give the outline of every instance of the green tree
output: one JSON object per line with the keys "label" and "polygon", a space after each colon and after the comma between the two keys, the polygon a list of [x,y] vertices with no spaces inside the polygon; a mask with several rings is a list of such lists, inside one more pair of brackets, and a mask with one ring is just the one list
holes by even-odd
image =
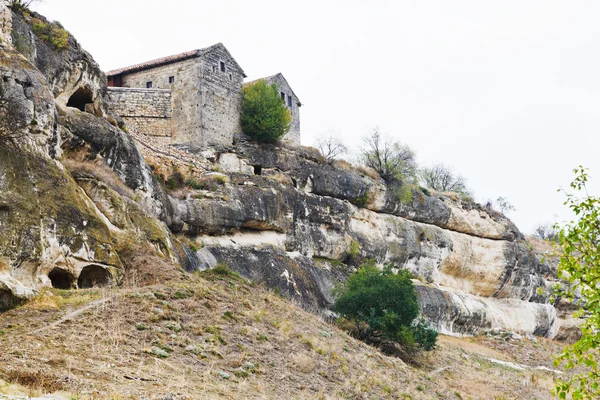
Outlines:
{"label": "green tree", "polygon": [[285,105],[280,96],[278,88],[276,84],[268,85],[264,78],[247,84],[242,88],[242,108],[240,121],[243,132],[248,135],[262,142],[273,142],[278,140],[289,131],[291,122],[291,115],[289,110]]}
{"label": "green tree", "polygon": [[395,273],[389,265],[382,270],[378,269],[373,261],[369,261],[364,264],[343,283],[334,290],[335,301],[333,310],[354,324],[358,337],[364,340],[376,335],[391,341],[398,342],[409,347],[415,345],[431,350],[434,346],[438,333],[426,326],[424,321],[412,324],[419,313],[419,307],[416,290],[411,280],[412,275],[406,270],[402,269]]}
{"label": "green tree", "polygon": [[558,270],[559,277],[567,282],[566,288],[557,289],[559,294],[582,307],[576,315],[585,319],[581,327],[582,337],[578,342],[567,347],[555,360],[555,366],[563,365],[568,370],[579,366],[578,372],[567,379],[558,382],[555,390],[560,399],[564,399],[570,395],[572,399],[600,399],[600,373],[598,369],[598,351],[600,344],[600,198],[588,195],[586,187],[589,177],[587,169],[580,166],[574,170],[576,176],[570,186],[577,194],[567,193],[565,204],[576,214],[577,220],[563,226],[558,235],[558,241],[561,252]]}

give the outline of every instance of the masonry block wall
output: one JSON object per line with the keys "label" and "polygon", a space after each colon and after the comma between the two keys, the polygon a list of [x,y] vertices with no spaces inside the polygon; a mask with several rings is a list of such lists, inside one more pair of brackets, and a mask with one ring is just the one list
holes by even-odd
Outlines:
{"label": "masonry block wall", "polygon": [[148,135],[152,136],[171,137],[173,133],[171,102],[171,91],[162,89],[122,88],[118,88],[108,87],[108,93],[110,100],[110,108],[112,112],[122,117],[128,129]]}
{"label": "masonry block wall", "polygon": [[236,62],[223,47],[215,47],[212,51],[205,53],[200,60],[201,86],[202,105],[201,109],[202,133],[204,143],[211,145],[231,145],[235,134],[240,133],[241,89],[245,73],[238,67]]}

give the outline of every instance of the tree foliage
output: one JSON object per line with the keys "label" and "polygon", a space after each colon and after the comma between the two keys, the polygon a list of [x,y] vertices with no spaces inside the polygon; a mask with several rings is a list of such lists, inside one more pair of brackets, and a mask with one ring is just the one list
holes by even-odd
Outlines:
{"label": "tree foliage", "polygon": [[259,141],[266,142],[272,142],[276,141],[282,137],[289,131],[291,123],[291,113],[280,97],[279,90],[276,84],[269,85],[263,78],[259,80],[245,85],[242,89],[242,108],[240,121],[243,132]]}
{"label": "tree foliage", "polygon": [[388,183],[414,181],[416,177],[417,168],[416,155],[414,151],[409,147],[400,143],[381,133],[377,127],[372,132],[363,138],[363,146],[360,152],[360,160],[364,165],[373,169]]}
{"label": "tree foliage", "polygon": [[571,377],[558,383],[555,390],[560,399],[565,399],[570,395],[572,399],[600,399],[600,372],[598,368],[600,341],[600,198],[587,193],[586,185],[589,179],[587,169],[580,167],[574,170],[576,176],[570,187],[579,194],[568,193],[565,203],[576,215],[577,220],[563,226],[558,235],[559,246],[562,251],[558,269],[559,277],[569,283],[566,288],[558,289],[559,294],[583,307],[575,315],[585,319],[581,327],[582,337],[578,342],[567,347],[554,361],[557,366],[562,364],[566,369],[581,368]]}
{"label": "tree foliage", "polygon": [[424,186],[439,192],[453,192],[461,194],[470,195],[470,192],[467,187],[465,179],[460,175],[455,173],[448,167],[443,164],[436,164],[435,166],[422,168],[419,172],[419,176]]}
{"label": "tree foliage", "polygon": [[412,324],[419,313],[419,307],[416,291],[411,279],[411,273],[403,269],[394,274],[391,266],[387,266],[382,270],[378,269],[372,260],[364,264],[341,285],[334,290],[335,302],[332,309],[346,319],[352,322],[360,339],[365,340],[375,335],[408,346],[416,345],[427,350],[433,349],[438,333],[428,327],[424,321]]}
{"label": "tree foliage", "polygon": [[315,145],[320,151],[322,156],[326,158],[329,161],[335,160],[338,157],[344,154],[348,153],[348,148],[343,142],[338,135],[331,132],[329,134],[321,136],[315,141]]}

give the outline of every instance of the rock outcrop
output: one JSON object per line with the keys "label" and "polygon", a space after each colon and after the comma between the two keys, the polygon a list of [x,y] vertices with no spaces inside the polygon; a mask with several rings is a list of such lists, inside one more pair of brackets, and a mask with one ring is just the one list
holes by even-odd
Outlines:
{"label": "rock outcrop", "polygon": [[[196,150],[183,147],[158,150],[163,145],[119,128],[118,117],[107,114],[106,79],[92,58],[69,35],[67,48],[59,51],[40,39],[31,28],[34,21],[48,22],[37,14],[18,14],[0,8],[0,30],[4,39],[10,31],[11,39],[0,42],[0,70],[3,86],[15,94],[18,107],[13,116],[21,121],[23,134],[0,148],[0,310],[20,303],[43,287],[50,285],[67,289],[98,284],[118,284],[126,266],[123,248],[150,242],[152,252],[188,270],[205,269],[223,262],[244,277],[273,287],[314,311],[326,311],[332,302],[332,289],[366,259],[411,270],[419,280],[417,287],[423,315],[444,334],[475,335],[495,329],[515,330],[548,337],[559,335],[560,320],[545,294],[550,270],[537,259],[528,243],[512,222],[500,213],[449,194],[437,194],[418,188],[389,187],[371,173],[342,162],[329,163],[309,149],[254,144],[241,137],[233,147]],[[169,190],[158,183],[168,181]]]}

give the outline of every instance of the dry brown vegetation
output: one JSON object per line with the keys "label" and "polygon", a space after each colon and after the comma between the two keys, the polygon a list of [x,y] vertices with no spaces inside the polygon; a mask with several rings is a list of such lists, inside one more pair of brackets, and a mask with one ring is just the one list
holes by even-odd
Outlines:
{"label": "dry brown vegetation", "polygon": [[111,168],[106,165],[103,161],[99,160],[95,162],[87,161],[79,161],[72,159],[66,158],[60,161],[70,173],[75,177],[80,177],[88,175],[102,182],[121,195],[135,201],[136,197],[135,192],[124,183]]}
{"label": "dry brown vegetation", "polygon": [[560,351],[560,345],[546,340],[510,342],[492,338],[464,339],[441,337],[438,349],[417,358],[414,365],[407,365],[399,359],[381,354],[378,350],[354,339],[334,326],[304,311],[270,291],[253,285],[232,274],[223,271],[182,276],[167,283],[141,288],[66,291],[48,290],[26,305],[0,315],[0,393],[35,395],[62,391],[77,399],[161,399],[170,394],[176,399],[228,398],[247,399],[551,399],[548,389],[552,384],[552,373],[534,370],[518,371],[489,362],[489,358],[551,367],[551,354]]}

